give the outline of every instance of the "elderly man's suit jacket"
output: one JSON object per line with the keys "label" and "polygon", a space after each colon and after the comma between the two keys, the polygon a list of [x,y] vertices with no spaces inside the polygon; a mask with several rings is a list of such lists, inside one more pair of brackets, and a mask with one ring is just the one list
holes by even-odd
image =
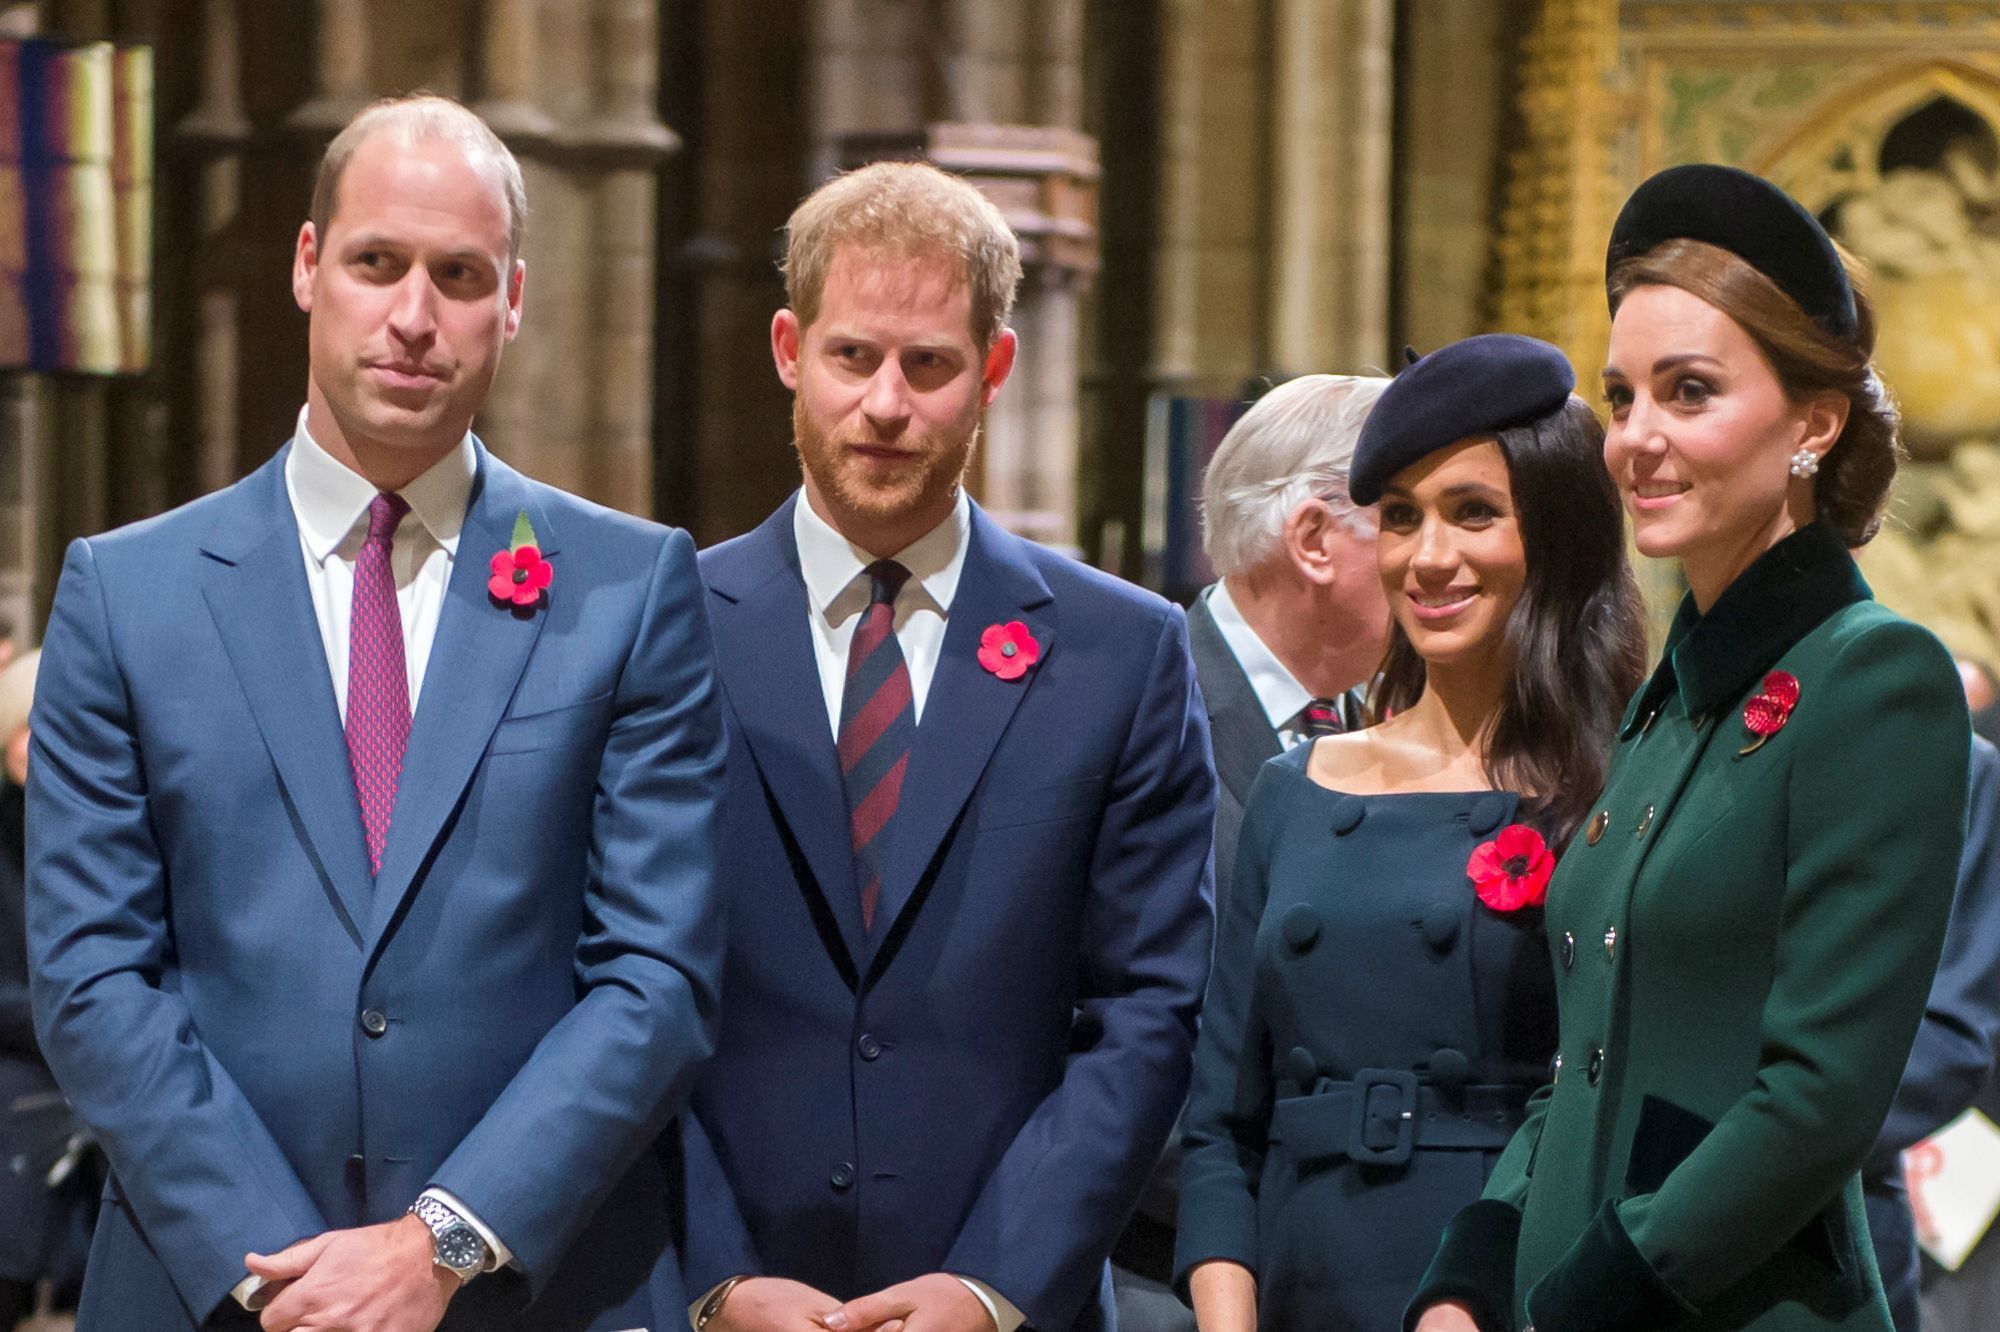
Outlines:
{"label": "elderly man's suit jacket", "polygon": [[[701,555],[728,706],[731,783],[725,806],[730,932],[719,1052],[698,1082],[688,1126],[688,1288],[696,1294],[732,1274],[784,1275],[845,1299],[935,1270],[986,1281],[1041,1329],[1100,1328],[1111,1316],[1106,1258],[1185,1095],[1213,931],[1208,869],[1214,795],[1206,726],[1178,607],[1008,534],[973,507],[969,546],[889,838],[873,930],[864,930],[853,875],[846,803],[815,662],[793,527],[793,498],[756,531]],[[1040,659],[1022,678],[1005,680],[981,667],[977,648],[988,626],[1019,620],[1039,643]]]}
{"label": "elderly man's suit jacket", "polygon": [[[479,447],[474,487],[412,728],[380,874],[371,874],[347,751],[283,475],[285,451],[241,483],[154,520],[71,545],[58,589],[32,721],[28,926],[40,1040],[58,1079],[107,1147],[113,1171],[84,1293],[80,1332],[160,1332],[244,1319],[229,1296],[249,1251],[272,1252],[318,1232],[396,1219],[428,1185],[449,1189],[511,1249],[519,1269],[477,1278],[454,1301],[443,1327],[466,1332],[662,1328],[683,1317],[662,1161],[647,1148],[668,1121],[711,1042],[722,931],[712,877],[724,739],[690,540],[531,482]],[[487,564],[525,510],[557,572],[543,605],[515,611],[489,599]]]}

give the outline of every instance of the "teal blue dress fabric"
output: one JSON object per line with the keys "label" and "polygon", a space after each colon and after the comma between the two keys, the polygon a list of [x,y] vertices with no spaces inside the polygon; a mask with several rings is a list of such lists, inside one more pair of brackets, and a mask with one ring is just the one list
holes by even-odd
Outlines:
{"label": "teal blue dress fabric", "polygon": [[1474,847],[1517,818],[1517,796],[1492,791],[1351,796],[1319,786],[1305,772],[1310,746],[1300,746],[1266,763],[1251,794],[1200,1034],[1182,1170],[1176,1280],[1185,1297],[1188,1271],[1211,1258],[1240,1262],[1257,1276],[1260,1332],[1395,1332],[1447,1222],[1478,1195],[1532,1092],[1547,1080],[1557,1035],[1552,970],[1539,907],[1499,914],[1479,901],[1465,870]]}

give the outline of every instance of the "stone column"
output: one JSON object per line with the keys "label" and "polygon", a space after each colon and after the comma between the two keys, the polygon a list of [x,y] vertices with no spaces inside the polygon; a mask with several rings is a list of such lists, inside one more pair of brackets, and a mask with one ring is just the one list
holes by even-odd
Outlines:
{"label": "stone column", "polygon": [[372,99],[368,70],[369,21],[367,0],[317,0],[312,33],[315,84],[311,96],[291,114],[290,123],[301,130],[324,131],[329,137]]}
{"label": "stone column", "polygon": [[1272,57],[1275,73],[1272,168],[1273,225],[1268,273],[1270,352],[1274,367],[1292,372],[1349,371],[1383,364],[1388,354],[1393,68],[1393,0],[1278,0]]}
{"label": "stone column", "polygon": [[482,95],[473,107],[511,146],[548,140],[556,124],[539,103],[537,82],[539,38],[535,0],[486,0],[482,11],[480,72]]}

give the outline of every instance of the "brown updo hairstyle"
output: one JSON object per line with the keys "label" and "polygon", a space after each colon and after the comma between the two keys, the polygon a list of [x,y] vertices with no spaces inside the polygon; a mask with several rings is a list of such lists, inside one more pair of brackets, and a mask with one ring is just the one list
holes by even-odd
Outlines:
{"label": "brown updo hairstyle", "polygon": [[1845,395],[1850,405],[1844,430],[1823,457],[1813,486],[1817,517],[1837,530],[1850,548],[1862,546],[1877,534],[1890,485],[1902,455],[1899,410],[1870,363],[1876,336],[1873,311],[1858,284],[1854,289],[1858,331],[1852,342],[1832,335],[1806,315],[1798,304],[1762,273],[1728,250],[1699,241],[1674,238],[1614,267],[1608,283],[1613,315],[1627,294],[1642,286],[1659,285],[1684,289],[1730,317],[1749,334],[1772,366],[1785,393],[1795,402],[1828,389]]}

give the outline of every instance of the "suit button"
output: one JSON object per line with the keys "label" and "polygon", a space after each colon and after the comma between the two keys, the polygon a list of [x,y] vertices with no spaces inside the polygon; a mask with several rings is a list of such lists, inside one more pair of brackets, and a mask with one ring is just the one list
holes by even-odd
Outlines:
{"label": "suit button", "polygon": [[1296,1046],[1288,1053],[1285,1063],[1285,1074],[1309,1091],[1318,1078],[1318,1066],[1312,1051],[1303,1046]]}
{"label": "suit button", "polygon": [[1430,1060],[1430,1070],[1432,1082],[1448,1091],[1454,1091],[1463,1086],[1469,1078],[1471,1070],[1470,1060],[1463,1052],[1446,1046],[1435,1051]]}
{"label": "suit button", "polygon": [[386,1033],[389,1023],[385,1015],[378,1010],[370,1009],[361,1013],[360,1022],[365,1034],[377,1039]]}
{"label": "suit button", "polygon": [[1645,808],[1635,830],[1635,837],[1643,838],[1649,829],[1655,813],[1655,806],[1649,803]]}
{"label": "suit button", "polygon": [[1296,953],[1303,954],[1312,948],[1318,939],[1321,929],[1321,921],[1318,913],[1310,906],[1302,903],[1292,906],[1281,920],[1280,932],[1285,942]]}
{"label": "suit button", "polygon": [[1594,846],[1601,840],[1609,821],[1608,811],[1599,811],[1589,822],[1586,832],[1586,837],[1588,844]]}
{"label": "suit button", "polygon": [[1560,1052],[1555,1055],[1552,1066],[1551,1085],[1558,1084],[1564,1061]]}
{"label": "suit button", "polygon": [[1366,813],[1365,803],[1361,799],[1350,796],[1342,796],[1333,803],[1331,815],[1331,825],[1336,834],[1344,836],[1353,832],[1364,820]]}
{"label": "suit button", "polygon": [[1586,1073],[1589,1084],[1594,1087],[1598,1085],[1602,1074],[1604,1063],[1604,1055],[1601,1048],[1593,1048],[1588,1059]]}
{"label": "suit button", "polygon": [[1560,954],[1561,962],[1565,970],[1570,969],[1573,965],[1575,954],[1575,937],[1573,933],[1567,931],[1563,934],[1560,944]]}
{"label": "suit button", "polygon": [[1442,952],[1451,948],[1460,928],[1459,909],[1455,904],[1439,903],[1429,908],[1420,919],[1420,929],[1426,942],[1432,949]]}
{"label": "suit button", "polygon": [[864,1034],[858,1039],[857,1046],[858,1052],[863,1060],[872,1061],[878,1059],[883,1052],[883,1048],[877,1039],[870,1034]]}
{"label": "suit button", "polygon": [[855,1176],[854,1168],[851,1164],[843,1162],[837,1165],[830,1174],[829,1183],[835,1192],[844,1192],[852,1186]]}
{"label": "suit button", "polygon": [[1607,925],[1604,936],[1604,947],[1608,961],[1615,959],[1615,950],[1618,939],[1618,932],[1615,925]]}

